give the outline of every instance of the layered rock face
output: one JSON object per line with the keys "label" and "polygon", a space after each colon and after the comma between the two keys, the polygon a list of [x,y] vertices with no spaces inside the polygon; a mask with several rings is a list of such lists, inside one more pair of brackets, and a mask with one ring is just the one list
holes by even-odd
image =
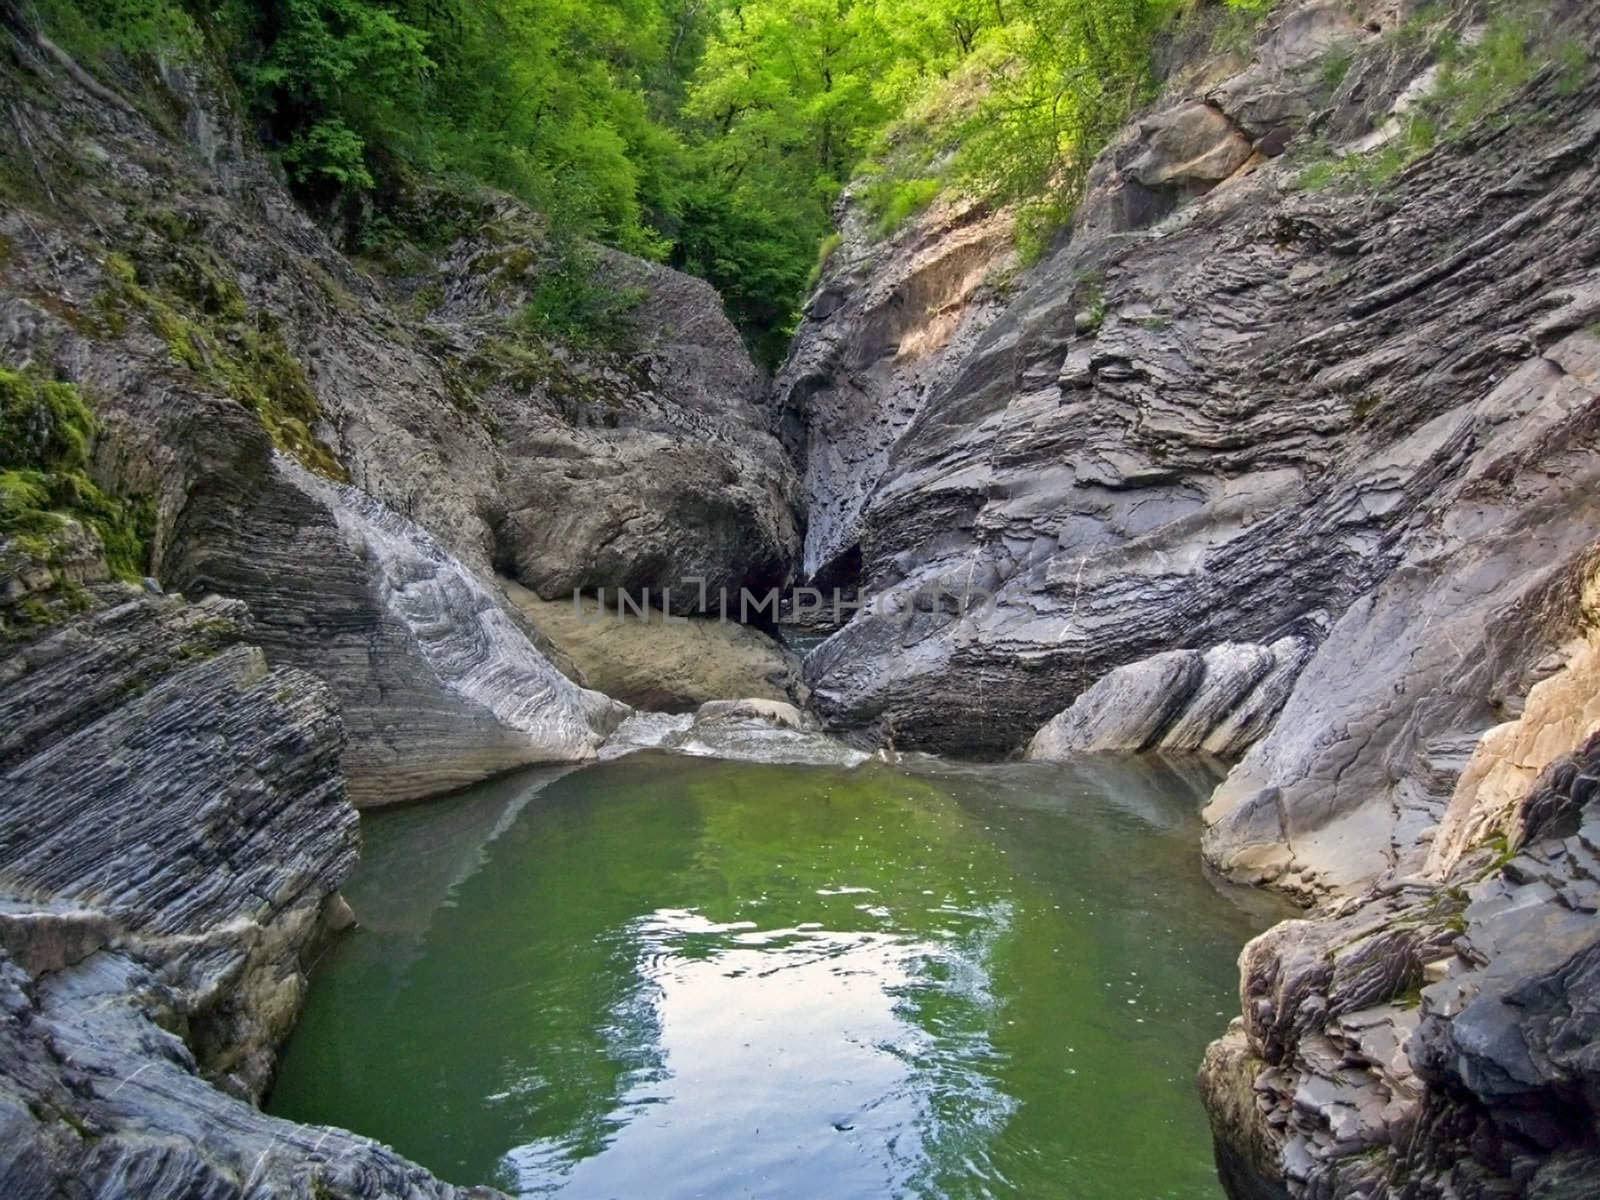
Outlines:
{"label": "layered rock face", "polygon": [[1012,261],[1010,217],[968,205],[941,209],[911,225],[885,246],[876,243],[870,221],[846,194],[840,209],[841,242],[829,259],[824,281],[806,307],[806,317],[774,387],[773,402],[786,443],[802,468],[807,522],[801,572],[813,582],[850,587],[857,581],[865,506],[888,467],[891,450],[919,411],[925,397],[949,377],[976,336],[1002,312],[1002,293],[990,279]]}
{"label": "layered rock face", "polygon": [[337,1131],[304,1129],[266,1117],[253,1107],[304,995],[306,964],[326,929],[349,917],[335,889],[356,860],[358,829],[338,772],[343,735],[328,687],[295,667],[272,667],[247,639],[252,626],[242,603],[211,598],[194,605],[109,585],[96,589],[87,615],[18,649],[0,665],[0,1141],[0,1191],[6,1195],[450,1197],[459,1194],[376,1144]]}
{"label": "layered rock face", "polygon": [[[1167,105],[1128,129],[1099,161],[1072,237],[1014,283],[1016,293],[942,372],[889,452],[860,518],[861,583],[886,595],[807,660],[813,702],[835,728],[891,728],[898,744],[989,753],[1015,749],[1111,671],[1157,654],[1297,638],[1316,646],[1272,736],[1249,754],[1212,805],[1208,854],[1248,879],[1303,875],[1354,886],[1416,849],[1449,790],[1396,787],[1397,765],[1418,770],[1502,718],[1573,624],[1563,590],[1594,541],[1597,242],[1593,71],[1539,73],[1503,112],[1445,140],[1382,187],[1299,188],[1314,147],[1371,148],[1428,75],[1427,38],[1390,36],[1409,8],[1324,2],[1291,6],[1273,18],[1249,67],[1182,75]],[[816,309],[800,333],[796,361],[855,329]],[[854,421],[865,424],[911,399],[893,388],[858,388]],[[1566,8],[1566,37],[1593,43],[1592,13]],[[832,417],[800,407],[810,438],[827,442]],[[903,266],[891,242],[877,271],[887,281]],[[1229,116],[1226,129],[1193,113],[1196,104]],[[1348,68],[1335,86],[1325,63],[1336,54]],[[1211,179],[1223,158],[1240,160],[1222,184]],[[919,590],[944,602],[896,603]],[[979,589],[995,603],[965,603]]]}
{"label": "layered rock face", "polygon": [[805,566],[885,595],[807,660],[814,703],[834,729],[948,750],[1057,756],[1166,747],[1242,756],[1211,798],[1204,854],[1223,871],[1320,905],[1253,942],[1242,959],[1242,1020],[1210,1052],[1201,1077],[1229,1193],[1242,1197],[1587,1197],[1595,1193],[1595,921],[1593,583],[1600,556],[1600,210],[1595,209],[1600,12],[1557,2],[1516,35],[1540,57],[1477,118],[1452,125],[1425,154],[1414,149],[1420,105],[1442,78],[1432,45],[1472,46],[1487,34],[1480,6],[1312,0],[1277,7],[1248,56],[1203,55],[1175,70],[1165,99],[1126,129],[1098,161],[1073,229],[1045,260],[957,312],[913,317],[952,330],[931,371],[873,328],[913,296],[897,288],[929,250],[911,233],[874,248],[850,225],[837,285],[875,305],[838,304],[826,280],[801,330],[783,399],[814,488],[840,460],[868,476],[843,487]]}
{"label": "layered rock face", "polygon": [[[525,620],[505,606],[491,577],[497,565],[556,598],[583,587],[677,588],[677,608],[699,595],[690,575],[715,588],[779,584],[798,545],[797,479],[755,398],[762,381],[708,286],[614,253],[599,259],[601,284],[638,296],[613,349],[529,330],[520,309],[551,257],[536,218],[509,202],[472,196],[442,199],[462,236],[404,274],[374,279],[356,270],[298,208],[239,129],[222,91],[202,67],[89,78],[11,28],[4,75],[14,114],[0,134],[8,201],[0,215],[0,362],[76,382],[98,413],[94,474],[111,490],[151,501],[154,572],[168,588],[244,598],[275,661],[303,666],[333,684],[346,719],[349,792],[362,805],[417,798],[521,763],[588,759],[622,714],[559,677],[530,642]],[[182,131],[151,115],[181,112]]]}
{"label": "layered rock face", "polygon": [[241,471],[223,496],[206,495],[191,503],[178,527],[182,538],[168,557],[167,576],[187,588],[250,596],[260,615],[257,637],[277,661],[299,665],[332,681],[352,738],[343,760],[351,800],[363,807],[430,796],[523,764],[589,759],[626,711],[606,697],[573,684],[544,656],[502,606],[498,594],[426,532],[354,487],[325,480],[279,454],[255,471]]}
{"label": "layered rock face", "polygon": [[1170,651],[1109,672],[1034,736],[1026,755],[1031,759],[1060,760],[1094,752],[1202,752],[1220,757],[1236,756],[1271,728],[1311,650],[1306,642],[1289,636],[1269,646],[1223,643],[1203,654],[1190,650]]}
{"label": "layered rock face", "polygon": [[1463,1198],[1532,1196],[1555,1200],[1590,1198],[1600,1175],[1600,1067],[1594,1052],[1600,1030],[1595,1004],[1600,973],[1600,735],[1555,761],[1511,806],[1479,811],[1480,819],[1511,828],[1431,877],[1394,878],[1365,896],[1346,900],[1317,920],[1287,921],[1251,943],[1241,958],[1243,1017],[1208,1052],[1200,1077],[1217,1135],[1219,1165],[1235,1196]]}

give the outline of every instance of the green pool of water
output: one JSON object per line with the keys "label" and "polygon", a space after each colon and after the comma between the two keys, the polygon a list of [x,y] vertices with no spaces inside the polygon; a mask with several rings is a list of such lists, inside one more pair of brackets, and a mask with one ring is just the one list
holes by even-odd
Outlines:
{"label": "green pool of water", "polygon": [[363,818],[367,851],[346,893],[363,921],[318,963],[304,1017],[288,1047],[269,1109],[300,1121],[341,1125],[385,1142],[454,1183],[491,1183],[516,1194],[614,1200],[903,1197],[1145,1200],[1218,1198],[1207,1126],[1191,1080],[1204,1046],[1234,1011],[1236,953],[1273,916],[1249,898],[1221,894],[1200,871],[1197,810],[1213,779],[1199,767],[1111,761],[1072,767],[867,766],[854,771],[716,762],[649,753],[576,771],[543,771],[499,781],[453,801]]}

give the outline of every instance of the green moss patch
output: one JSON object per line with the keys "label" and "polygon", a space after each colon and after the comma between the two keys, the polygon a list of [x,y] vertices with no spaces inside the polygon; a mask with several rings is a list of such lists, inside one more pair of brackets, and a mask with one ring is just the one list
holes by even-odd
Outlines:
{"label": "green moss patch", "polygon": [[88,475],[89,447],[96,426],[92,413],[75,386],[45,379],[34,373],[0,368],[0,540],[5,543],[8,569],[47,568],[56,578],[46,595],[32,594],[0,611],[0,635],[17,626],[32,627],[52,624],[64,613],[88,608],[88,595],[61,571],[70,556],[81,555],[84,543],[79,527],[92,531],[100,541],[107,569],[117,578],[134,582],[148,570],[148,547],[154,523],[153,506],[146,500],[109,495]]}
{"label": "green moss patch", "polygon": [[323,414],[301,365],[289,349],[272,315],[264,310],[250,311],[235,281],[207,250],[192,246],[178,248],[170,265],[153,278],[124,255],[109,254],[104,263],[108,286],[94,302],[105,336],[121,336],[131,315],[141,315],[166,346],[171,362],[214,386],[254,413],[277,447],[319,474],[344,482],[349,476],[331,449],[311,432]]}

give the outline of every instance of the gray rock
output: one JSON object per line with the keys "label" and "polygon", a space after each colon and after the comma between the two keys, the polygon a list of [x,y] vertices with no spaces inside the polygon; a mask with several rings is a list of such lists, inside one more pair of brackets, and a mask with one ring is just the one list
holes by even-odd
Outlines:
{"label": "gray rock", "polygon": [[1225,642],[1203,653],[1190,650],[1170,651],[1109,672],[1034,736],[1026,756],[1049,761],[1087,752],[1160,750],[1177,753],[1202,751],[1218,755],[1237,755],[1271,726],[1310,651],[1305,642],[1291,636],[1269,647]]}
{"label": "gray rock", "polygon": [[1125,170],[1142,185],[1152,188],[1180,185],[1208,188],[1231,176],[1251,155],[1251,143],[1221,109],[1206,103],[1189,103],[1160,113],[1144,126],[1141,152]]}
{"label": "gray rock", "polygon": [[[415,798],[531,761],[589,756],[621,714],[565,684],[501,628],[513,620],[481,597],[498,565],[566,597],[571,586],[676,587],[676,608],[695,594],[678,577],[699,574],[711,589],[779,585],[798,547],[797,480],[757,398],[763,381],[706,284],[617,253],[601,256],[607,281],[642,294],[626,350],[581,349],[526,334],[516,319],[545,248],[537,217],[503,198],[434,196],[469,232],[441,254],[411,262],[412,277],[363,275],[294,203],[240,125],[214,62],[117,80],[118,88],[152,88],[147,106],[109,105],[53,55],[22,49],[0,69],[18,112],[0,130],[0,153],[36,164],[42,182],[31,200],[0,213],[8,260],[0,301],[0,360],[34,366],[77,383],[99,412],[93,471],[108,488],[151,500],[156,513],[153,574],[164,587],[237,596],[252,606],[259,640],[278,661],[303,665],[333,683],[346,716],[350,791],[361,804]],[[375,527],[402,520],[425,532],[431,546],[395,578],[361,557],[378,535],[354,530],[345,509]],[[188,143],[141,112],[182,112]],[[454,638],[433,634],[473,612]],[[349,483],[382,508],[333,487]],[[300,465],[273,460],[274,446]]]}
{"label": "gray rock", "polygon": [[252,1105],[269,1082],[277,1049],[298,1014],[310,960],[348,911],[335,891],[356,860],[357,823],[338,768],[344,738],[330,688],[302,670],[269,666],[260,649],[245,642],[252,624],[242,603],[212,599],[193,605],[133,588],[109,588],[91,599],[91,612],[0,659],[0,729],[0,1054],[0,1195],[26,1197],[71,1194],[115,1200],[128,1196],[447,1198],[465,1195],[369,1140],[267,1118]]}
{"label": "gray rock", "polygon": [[[1201,749],[1218,757],[1233,758],[1241,754],[1269,731],[1292,691],[1300,673],[1313,651],[1311,643],[1300,638],[1286,637],[1266,647],[1271,659],[1265,669],[1238,701],[1213,722],[1200,743]],[[1230,676],[1233,687],[1252,673],[1252,669]]]}
{"label": "gray rock", "polygon": [[[888,599],[837,632],[805,661],[813,705],[834,730],[951,752],[1010,753],[1114,670],[1176,649],[1300,640],[1317,654],[1284,670],[1205,750],[1247,754],[1210,809],[1207,857],[1242,879],[1310,878],[1311,888],[1354,887],[1424,853],[1433,813],[1426,748],[1484,731],[1527,689],[1534,665],[1572,633],[1573,590],[1600,521],[1592,408],[1600,297],[1591,264],[1569,250],[1600,222],[1586,198],[1597,188],[1593,81],[1570,98],[1543,79],[1516,102],[1531,132],[1512,141],[1478,127],[1413,164],[1382,195],[1290,188],[1299,166],[1265,161],[1174,210],[1181,196],[1143,213],[1140,230],[1101,220],[1088,202],[1070,238],[1018,279],[1002,306],[978,303],[924,391],[812,359],[822,346],[855,345],[876,318],[850,303],[814,308],[796,343],[816,404],[789,393],[813,462],[848,453],[858,476],[839,496],[867,496],[830,561],[860,563],[851,582]],[[1280,57],[1263,67],[1311,108],[1307,122],[1352,139],[1373,131],[1427,66],[1416,51],[1362,31],[1383,13],[1282,5],[1261,44]],[[1312,51],[1348,35],[1364,89],[1328,95]],[[842,280],[889,281],[907,270],[915,243],[894,241],[854,258]],[[970,586],[994,593],[994,604],[906,613],[897,598]],[[1109,180],[1122,179],[1157,116],[1195,102],[1180,92],[1101,159]],[[877,469],[855,453],[863,429],[899,431]],[[1589,15],[1573,12],[1573,38],[1590,39]],[[1079,334],[1075,314],[1101,312],[1095,329]],[[1225,79],[1206,82],[1205,97],[1232,96]],[[1264,95],[1255,73],[1238,94]]]}
{"label": "gray rock", "polygon": [[878,242],[871,216],[848,197],[842,209],[841,244],[832,252],[817,292],[812,296],[774,387],[774,404],[783,438],[803,471],[806,530],[800,573],[823,589],[851,589],[856,581],[865,505],[888,467],[894,443],[916,419],[924,399],[953,374],[983,328],[1003,311],[1002,297],[991,282],[1013,266],[1010,216],[972,205],[937,206],[912,220],[886,246]]}
{"label": "gray rock", "polygon": [[640,750],[657,749],[698,756],[756,762],[852,767],[867,761],[869,755],[821,732],[815,721],[792,705],[778,701],[753,698],[706,702],[692,715],[638,713],[628,719],[601,751],[601,758],[609,759]]}
{"label": "gray rock", "polygon": [[444,296],[428,317],[460,366],[483,380],[478,401],[496,433],[499,470],[492,503],[495,564],[546,600],[569,600],[574,591],[624,587],[638,599],[647,588],[660,606],[665,591],[674,613],[699,612],[702,585],[712,599],[747,587],[759,593],[785,582],[800,545],[799,482],[759,402],[766,384],[708,283],[614,251],[595,249],[605,285],[643,298],[614,333],[615,346],[548,347],[517,333],[516,317],[544,268],[543,226],[522,208],[503,202],[486,215],[481,231],[463,239],[443,254],[431,281]]}
{"label": "gray rock", "polygon": [[319,673],[334,685],[350,740],[343,762],[351,799],[361,806],[395,803],[443,792],[520,765],[589,759],[624,713],[613,701],[571,683],[533,645],[503,606],[500,596],[425,531],[354,488],[334,484],[277,455],[262,473],[187,509],[180,546],[168,559],[169,576],[187,590],[213,590],[252,598],[257,638],[276,659]]}
{"label": "gray rock", "polygon": [[[1595,878],[1600,865],[1579,833],[1528,842],[1508,861],[1483,851],[1464,857],[1443,880],[1393,879],[1324,909],[1315,919],[1282,923],[1250,944],[1241,957],[1242,1022],[1209,1050],[1200,1076],[1232,1196],[1334,1197],[1359,1194],[1378,1200],[1442,1200],[1462,1196],[1585,1197],[1593,1192],[1593,1139],[1600,1113],[1595,996],[1600,994],[1600,930],[1592,908],[1574,902],[1569,885]],[[1580,781],[1600,764],[1600,736],[1553,766],[1523,800],[1525,810],[1575,806],[1582,820],[1594,820],[1597,802]]]}
{"label": "gray rock", "polygon": [[1072,707],[1039,730],[1028,747],[1027,758],[1048,761],[1064,759],[1078,753],[1105,751],[1138,751],[1154,747],[1200,686],[1204,673],[1203,655],[1196,651],[1176,650],[1113,671],[1081,695]]}

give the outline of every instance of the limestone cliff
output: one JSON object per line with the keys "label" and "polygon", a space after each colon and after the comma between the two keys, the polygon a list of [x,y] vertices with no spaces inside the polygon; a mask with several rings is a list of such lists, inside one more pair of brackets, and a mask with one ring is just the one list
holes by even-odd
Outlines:
{"label": "limestone cliff", "polygon": [[212,598],[193,605],[112,584],[99,587],[70,626],[28,643],[0,668],[0,1079],[0,1192],[5,1195],[451,1197],[461,1194],[365,1138],[268,1119],[254,1107],[300,1006],[308,962],[326,931],[349,918],[335,889],[356,861],[358,830],[340,778],[341,727],[329,688],[304,671],[266,663],[242,603]]}
{"label": "limestone cliff", "polygon": [[212,63],[124,62],[94,76],[0,4],[0,367],[6,371],[5,454],[36,441],[74,448],[54,510],[12,520],[35,491],[6,482],[0,539],[0,1179],[3,1196],[466,1197],[367,1138],[270,1119],[255,1107],[301,1005],[308,966],[326,935],[352,919],[337,890],[358,853],[356,805],[429,796],[527,762],[588,760],[630,710],[561,673],[525,615],[503,601],[497,568],[564,599],[574,587],[669,587],[694,574],[711,588],[780,583],[798,544],[795,476],[757,401],[762,380],[705,284],[621,255],[601,255],[605,281],[638,301],[606,339],[565,341],[528,324],[523,301],[553,252],[536,216],[497,197],[444,195],[448,233],[395,263],[358,268],[293,203],[263,156],[243,137]]}
{"label": "limestone cliff", "polygon": [[[1580,49],[1574,68],[1545,63],[1491,117],[1463,123],[1425,154],[1396,151],[1383,182],[1359,177],[1438,73],[1429,46],[1483,36],[1475,9],[1325,1],[1287,6],[1271,19],[1249,64],[1216,60],[1177,75],[1167,98],[1101,156],[1075,226],[1045,260],[1015,276],[999,255],[989,284],[972,285],[973,269],[917,273],[939,255],[914,234],[848,251],[816,296],[779,391],[787,422],[805,431],[807,488],[829,490],[839,460],[870,478],[839,493],[854,519],[823,518],[828,546],[813,539],[808,565],[827,573],[859,556],[859,583],[887,599],[822,646],[807,663],[815,704],[836,728],[891,727],[899,744],[994,752],[1015,749],[1106,674],[1156,654],[1293,640],[1314,647],[1295,688],[1272,696],[1288,713],[1232,774],[1212,806],[1208,855],[1241,875],[1355,885],[1416,853],[1445,796],[1395,781],[1414,763],[1500,721],[1574,627],[1570,581],[1594,543],[1595,395],[1599,354],[1594,161],[1593,14],[1557,5],[1556,37]],[[974,218],[935,212],[920,228],[962,241]],[[945,604],[895,605],[918,589],[945,592]],[[859,441],[865,428],[894,434],[887,449]],[[967,588],[994,594],[994,604],[961,605]]]}

